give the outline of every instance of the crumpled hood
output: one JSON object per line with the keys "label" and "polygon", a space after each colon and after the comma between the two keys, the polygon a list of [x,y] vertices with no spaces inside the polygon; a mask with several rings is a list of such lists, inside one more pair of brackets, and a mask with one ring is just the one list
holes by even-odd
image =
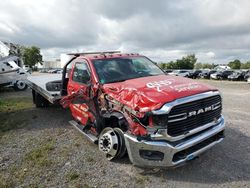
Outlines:
{"label": "crumpled hood", "polygon": [[123,104],[126,105],[132,109],[141,112],[145,112],[154,110],[158,109],[166,103],[173,101],[176,99],[185,97],[204,92],[218,90],[215,88],[190,79],[176,76],[164,75],[157,75],[159,76],[154,76],[138,78],[129,80],[122,82],[112,83],[103,85],[104,91],[107,94],[111,97]]}

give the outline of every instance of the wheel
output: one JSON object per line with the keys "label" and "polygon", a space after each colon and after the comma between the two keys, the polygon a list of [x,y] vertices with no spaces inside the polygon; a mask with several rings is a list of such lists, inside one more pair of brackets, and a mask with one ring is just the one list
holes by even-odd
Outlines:
{"label": "wheel", "polygon": [[48,107],[49,105],[48,99],[47,101],[44,97],[37,93],[35,93],[35,104],[37,108],[39,108]]}
{"label": "wheel", "polygon": [[107,159],[110,160],[117,159],[123,157],[126,152],[125,141],[124,139],[122,130],[118,128],[115,128],[113,129],[109,127],[106,127],[101,133],[99,137],[98,146],[99,146],[99,150],[105,153]]}
{"label": "wheel", "polygon": [[124,132],[119,128],[114,128],[115,133],[117,134],[119,143],[118,146],[118,152],[116,157],[118,158],[122,158],[126,153],[127,152],[125,142],[124,136]]}
{"label": "wheel", "polygon": [[14,84],[14,89],[17,91],[22,91],[26,89],[27,89],[27,83],[26,85],[25,81],[19,80],[15,82],[17,83]]}

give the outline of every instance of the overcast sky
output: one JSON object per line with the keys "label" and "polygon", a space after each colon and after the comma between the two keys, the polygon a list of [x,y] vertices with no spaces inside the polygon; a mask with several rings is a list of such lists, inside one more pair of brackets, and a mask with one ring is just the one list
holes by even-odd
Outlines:
{"label": "overcast sky", "polygon": [[0,7],[0,40],[27,45],[35,45],[41,48],[43,54],[45,59],[58,58],[60,53],[89,51],[110,50],[121,50],[127,52],[139,52],[147,56],[156,61],[168,61],[177,59],[187,54],[196,53],[199,62],[210,62],[223,63],[237,58],[243,61],[250,60],[250,0],[180,0],[176,1],[158,0],[77,0],[1,0]]}

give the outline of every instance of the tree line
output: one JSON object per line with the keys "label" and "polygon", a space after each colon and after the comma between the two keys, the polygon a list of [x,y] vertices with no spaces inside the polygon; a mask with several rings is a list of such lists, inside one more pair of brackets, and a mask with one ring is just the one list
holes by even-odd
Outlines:
{"label": "tree line", "polygon": [[[167,63],[161,63],[159,64],[160,68],[165,69],[214,69],[217,65],[213,63],[212,64],[208,63],[205,63],[197,62],[197,59],[194,53],[189,55],[185,56],[180,59],[178,59],[175,61],[171,61]],[[237,60],[230,61],[228,64],[228,66],[232,69],[250,69],[250,61],[248,61],[245,63],[241,62],[240,60],[236,59]]]}
{"label": "tree line", "polygon": [[23,59],[24,65],[28,65],[28,66],[32,67],[38,63],[42,63],[42,56],[40,52],[40,48],[35,46],[30,46],[30,47],[18,45],[16,47],[18,48],[17,52],[12,50],[10,50],[9,55],[14,55],[19,57]]}

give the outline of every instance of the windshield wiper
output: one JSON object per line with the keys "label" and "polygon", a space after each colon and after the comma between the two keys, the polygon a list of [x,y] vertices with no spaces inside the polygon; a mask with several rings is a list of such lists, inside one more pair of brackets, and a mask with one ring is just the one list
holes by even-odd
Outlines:
{"label": "windshield wiper", "polygon": [[106,83],[106,84],[110,83],[123,82],[127,80],[128,79],[121,79],[119,80],[115,80],[107,82]]}

